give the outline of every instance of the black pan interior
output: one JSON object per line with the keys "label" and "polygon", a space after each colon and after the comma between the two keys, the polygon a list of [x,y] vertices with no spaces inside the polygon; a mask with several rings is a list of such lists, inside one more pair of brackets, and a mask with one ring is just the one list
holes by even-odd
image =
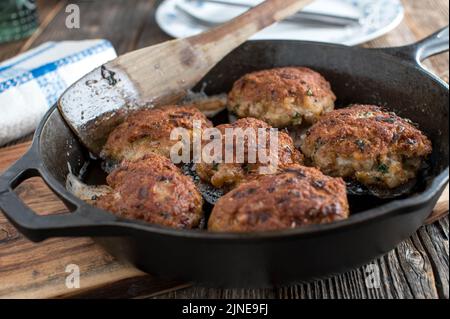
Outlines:
{"label": "black pan interior", "polygon": [[[338,98],[337,105],[343,107],[353,103],[377,104],[417,123],[432,141],[434,150],[429,162],[429,170],[419,178],[415,192],[419,193],[425,190],[433,178],[441,173],[448,165],[448,89],[412,62],[402,61],[379,50],[369,50],[357,48],[292,41],[253,41],[245,44],[230,54],[205,77],[194,90],[200,90],[206,86],[205,92],[212,95],[229,91],[236,79],[249,72],[276,67],[289,66],[306,66],[314,69],[327,78]],[[88,184],[103,184],[106,176],[101,167],[100,162],[92,159],[89,153],[81,146],[55,109],[43,128],[40,140],[41,151],[44,163],[48,170],[60,183],[64,184],[69,168],[76,174],[88,167],[83,175]],[[349,196],[352,214],[359,213],[386,203],[392,200],[382,200],[372,196]],[[225,111],[212,120],[216,124],[228,122],[228,115]]]}

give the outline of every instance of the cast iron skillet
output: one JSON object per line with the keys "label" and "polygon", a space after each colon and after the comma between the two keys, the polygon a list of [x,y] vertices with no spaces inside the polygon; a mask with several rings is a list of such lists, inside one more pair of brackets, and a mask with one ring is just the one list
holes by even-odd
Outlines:
{"label": "cast iron skillet", "polygon": [[[419,43],[405,47],[385,49],[367,49],[317,43],[292,41],[250,41],[234,51],[206,76],[207,94],[227,92],[234,81],[246,72],[281,66],[308,66],[321,72],[331,83],[341,106],[351,103],[367,103],[383,105],[419,124],[433,142],[434,149],[426,179],[422,179],[415,195],[386,202],[380,202],[373,199],[350,200],[354,214],[346,221],[277,232],[240,234],[214,234],[203,231],[181,231],[125,220],[86,204],[66,191],[65,181],[69,165],[76,174],[90,158],[63,120],[55,107],[48,112],[36,132],[31,149],[0,178],[0,207],[12,223],[31,240],[38,241],[57,236],[92,236],[114,256],[127,261],[147,272],[170,278],[191,281],[215,286],[242,287],[259,287],[285,284],[324,276],[344,271],[367,262],[391,250],[399,243],[415,232],[429,215],[448,182],[448,160],[449,146],[448,135],[449,107],[448,85],[422,68],[419,61],[448,49],[448,28]],[[72,213],[48,216],[38,216],[23,203],[13,191],[21,182],[33,176],[41,176],[52,190],[64,201]]]}

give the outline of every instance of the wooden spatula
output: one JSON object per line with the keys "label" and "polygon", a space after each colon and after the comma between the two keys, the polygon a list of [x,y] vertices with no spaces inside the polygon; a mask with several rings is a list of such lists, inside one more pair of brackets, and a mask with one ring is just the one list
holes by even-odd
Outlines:
{"label": "wooden spatula", "polygon": [[268,0],[229,22],[197,36],[171,41],[134,51],[119,57],[88,74],[68,89],[58,101],[58,107],[64,118],[86,147],[94,154],[98,154],[112,128],[122,121],[127,112],[139,108],[172,103],[183,97],[187,90],[195,86],[222,58],[257,32],[297,12],[313,0]]}

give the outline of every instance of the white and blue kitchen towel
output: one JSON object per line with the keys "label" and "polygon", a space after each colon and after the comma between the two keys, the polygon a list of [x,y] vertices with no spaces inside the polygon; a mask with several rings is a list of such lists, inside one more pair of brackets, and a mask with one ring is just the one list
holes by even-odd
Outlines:
{"label": "white and blue kitchen towel", "polygon": [[95,68],[113,59],[117,56],[115,51],[110,42],[105,40],[87,40],[83,41],[74,41],[52,42],[45,43],[34,49],[0,63],[0,145],[4,144],[32,132],[50,106],[54,104],[67,87]]}

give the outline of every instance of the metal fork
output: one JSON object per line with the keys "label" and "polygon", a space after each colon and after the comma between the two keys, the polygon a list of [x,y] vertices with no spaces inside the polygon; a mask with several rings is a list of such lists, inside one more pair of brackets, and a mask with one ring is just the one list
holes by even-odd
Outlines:
{"label": "metal fork", "polygon": [[[334,15],[321,13],[300,11],[294,15],[284,20],[286,21],[295,22],[309,22],[323,24],[323,25],[338,26],[342,27],[347,26],[353,25],[360,24],[360,19],[358,18]],[[180,5],[176,3],[176,8],[190,18],[200,24],[211,27],[221,24],[198,16],[190,12]],[[248,4],[237,2],[229,2],[225,0],[202,0],[203,2],[208,3],[212,3],[231,6],[234,7],[247,8],[251,8],[252,6]]]}

